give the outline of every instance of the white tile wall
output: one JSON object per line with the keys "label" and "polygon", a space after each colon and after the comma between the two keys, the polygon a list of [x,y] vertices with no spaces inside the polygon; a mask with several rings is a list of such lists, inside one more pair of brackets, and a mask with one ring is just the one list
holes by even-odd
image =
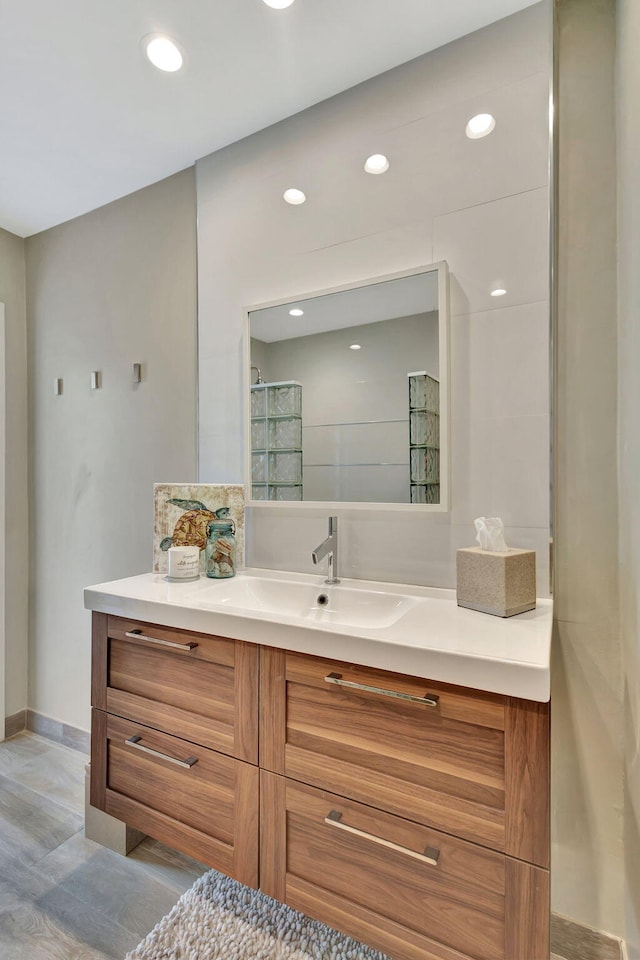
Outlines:
{"label": "white tile wall", "polygon": [[316,466],[310,465],[304,467],[304,499],[309,501],[338,500],[336,501],[395,503],[409,501],[409,465],[385,464],[383,465],[357,465],[343,466],[339,469],[331,466]]}
{"label": "white tile wall", "polygon": [[[358,511],[341,508],[334,511],[340,516],[341,572],[345,577],[448,587],[454,586],[456,548],[476,545],[474,525],[450,523],[446,514],[431,514],[429,524],[419,523],[411,512]],[[311,560],[311,551],[327,534],[327,510],[307,506],[303,510],[248,507],[247,536],[253,552],[251,563],[262,567],[311,573],[318,573]],[[549,573],[549,532],[539,528],[505,527],[506,541],[536,551],[537,589],[539,597],[548,595]]]}
{"label": "white tile wall", "polygon": [[[452,508],[449,514],[332,508],[341,516],[344,571],[354,576],[455,586],[455,547],[474,543],[473,517],[494,512],[506,519],[508,543],[537,548],[540,592],[546,593],[548,562],[548,324],[548,198],[547,194],[549,38],[548,6],[541,3],[373,80],[198,162],[201,449],[200,479],[228,481],[242,479],[241,382],[239,377],[243,308],[445,258],[450,267],[452,310]],[[248,562],[283,569],[311,570],[310,551],[326,530],[326,511],[304,506],[299,509],[251,508],[248,530]],[[463,120],[490,106],[498,118],[494,135],[478,142],[465,139]],[[384,177],[366,177],[360,165],[373,150],[388,152],[392,168]],[[279,195],[294,182],[309,198],[301,208],[286,207]],[[338,412],[326,388],[318,393],[327,411],[325,424]],[[376,394],[389,389],[380,381],[368,394],[367,410],[374,409]],[[488,295],[498,283],[509,291],[500,301]]]}
{"label": "white tile wall", "polygon": [[452,457],[455,468],[452,474],[452,521],[469,523],[478,515],[501,515],[508,525],[546,527],[548,520],[549,485],[548,356],[548,306],[544,302],[454,318],[452,322],[452,372],[454,381],[467,384],[467,389],[454,392],[452,402]]}
{"label": "white tile wall", "polygon": [[[542,187],[437,217],[434,221],[434,258],[448,260],[455,280],[451,289],[451,311],[453,316],[503,308],[510,305],[548,301],[549,264],[548,259],[549,209],[548,188]],[[502,297],[491,297],[491,290],[497,287],[506,288],[507,294]]]}
{"label": "white tile wall", "polygon": [[501,516],[507,526],[544,527],[548,521],[549,487],[549,436],[548,419],[544,417],[517,418],[502,417],[484,421],[473,421],[469,447],[470,451],[470,472],[468,490],[469,500],[465,506],[463,495],[455,498],[452,516],[454,522],[465,521],[471,523],[476,516]]}
{"label": "white tile wall", "polygon": [[[410,196],[405,193],[405,220],[411,220],[417,210],[427,207],[436,215],[468,208],[544,186],[548,179],[548,149],[536,125],[523,122],[522,105],[527,102],[527,110],[543,117],[548,109],[549,75],[544,71],[513,84],[497,88],[478,97],[448,105],[392,132],[394,151],[399,152],[398,178],[410,179],[413,186]],[[488,112],[498,118],[495,130],[491,136],[475,141],[471,150],[464,131],[468,118],[480,112]],[[520,134],[515,138],[511,132],[516,125]]]}
{"label": "white tile wall", "polygon": [[[438,375],[438,320],[435,312],[383,322],[366,324],[342,330],[262,344],[263,374],[270,380],[295,379],[303,385],[303,405],[304,499],[368,502],[409,502],[410,492],[408,468],[409,450],[408,404],[409,398],[407,373],[419,365],[434,375]],[[340,471],[325,466],[335,464],[390,464],[394,465]],[[350,351],[349,344],[356,341],[362,345],[361,351]]]}
{"label": "white tile wall", "polygon": [[[356,278],[363,278],[401,271],[407,268],[407,264],[416,265],[433,263],[432,225],[430,220],[418,218],[406,222],[400,226],[351,239],[345,239],[330,247],[297,252],[291,259],[291,270],[294,277],[305,277],[308,290],[320,289],[327,286],[327,277],[333,277],[335,285],[351,282]],[[293,287],[292,292],[299,293],[301,288]]]}
{"label": "white tile wall", "polygon": [[[408,418],[408,387],[406,381],[397,377],[387,377],[371,378],[366,374],[367,379],[358,380],[354,378],[347,384],[342,383],[342,390],[332,390],[333,374],[332,369],[327,369],[325,378],[304,381],[303,405],[305,426],[318,426],[335,423],[376,420],[394,418]],[[348,401],[345,395],[348,391]]]}
{"label": "white tile wall", "polygon": [[451,326],[452,347],[457,368],[468,378],[468,412],[475,419],[497,417],[507,412],[513,417],[548,416],[549,406],[549,303],[545,300],[541,302],[502,307],[481,313],[454,317]]}
{"label": "white tile wall", "polygon": [[376,463],[382,462],[407,465],[409,461],[409,432],[408,417],[401,421],[357,424],[338,424],[323,426],[303,426],[304,467],[334,463],[351,464]]}

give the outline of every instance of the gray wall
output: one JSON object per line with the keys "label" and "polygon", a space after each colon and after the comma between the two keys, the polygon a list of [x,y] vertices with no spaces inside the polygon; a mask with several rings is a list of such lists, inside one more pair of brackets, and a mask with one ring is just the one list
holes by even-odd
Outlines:
{"label": "gray wall", "polygon": [[[200,477],[203,481],[236,482],[244,480],[242,364],[244,309],[255,304],[295,298],[301,294],[444,259],[450,264],[452,304],[452,508],[449,514],[415,514],[380,508],[370,513],[340,508],[343,574],[354,577],[449,586],[455,585],[455,549],[474,542],[473,519],[481,514],[503,515],[511,544],[537,549],[539,593],[545,594],[548,582],[548,178],[549,6],[539,4],[357,87],[197,162],[199,262],[200,414]],[[326,529],[326,510],[254,507],[248,515],[248,560],[255,565],[312,572],[311,550]],[[494,135],[472,143],[463,135],[467,119],[486,109],[500,117]],[[389,154],[391,170],[374,178],[361,172],[365,157],[374,150]],[[308,203],[294,208],[282,202],[282,190],[293,185],[306,189]],[[510,292],[502,301],[488,295],[502,276]]]}
{"label": "gray wall", "polygon": [[624,701],[625,748],[624,849],[625,853],[624,896],[628,960],[640,960],[640,586],[640,432],[638,428],[638,412],[640,408],[640,276],[638,272],[638,260],[640,256],[640,172],[638,166],[640,151],[640,63],[638,59],[640,40],[640,6],[630,0],[620,0],[617,5],[618,17],[618,172],[619,176],[618,229],[619,284],[618,293],[619,374],[618,393],[620,530],[620,582],[623,665],[625,682]]}
{"label": "gray wall", "polygon": [[[335,500],[408,502],[410,494],[409,463],[409,401],[407,373],[419,368],[438,378],[438,317],[437,312],[389,320],[264,344],[264,365],[269,381],[294,379],[303,386],[303,444],[304,500]],[[361,351],[350,351],[349,344],[361,343]],[[337,471],[329,464],[341,464]]]}
{"label": "gray wall", "polygon": [[616,179],[614,95],[615,11],[613,0],[562,0],[558,7],[559,104],[558,311],[555,462],[556,467],[555,528],[556,571],[554,609],[557,620],[552,669],[553,803],[552,904],[558,912],[610,933],[623,936],[622,761],[622,685],[618,606],[618,520],[616,409],[617,350],[616,325]]}
{"label": "gray wall", "polygon": [[[90,614],[82,608],[85,585],[148,571],[152,564],[153,481],[194,481],[196,470],[196,316],[196,251],[194,173],[193,168],[27,240],[27,303],[29,338],[31,528],[31,596],[29,706],[36,711],[78,727],[89,729],[90,667]],[[90,391],[90,371],[102,370],[103,389]],[[143,383],[132,385],[132,363],[143,362]],[[64,395],[53,396],[54,377],[64,377]]]}
{"label": "gray wall", "polygon": [[28,485],[27,462],[27,347],[25,301],[25,265],[24,240],[0,229],[0,301],[5,303],[6,347],[6,446],[5,471],[6,521],[6,551],[5,608],[4,612],[6,641],[5,662],[6,715],[11,716],[27,707],[28,570]]}

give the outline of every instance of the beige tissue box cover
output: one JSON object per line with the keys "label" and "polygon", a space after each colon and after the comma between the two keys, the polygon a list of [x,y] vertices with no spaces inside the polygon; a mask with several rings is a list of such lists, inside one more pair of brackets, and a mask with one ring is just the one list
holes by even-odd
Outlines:
{"label": "beige tissue box cover", "polygon": [[536,608],[536,597],[535,550],[512,549],[499,553],[486,551],[478,547],[457,549],[457,605],[502,617],[508,617]]}

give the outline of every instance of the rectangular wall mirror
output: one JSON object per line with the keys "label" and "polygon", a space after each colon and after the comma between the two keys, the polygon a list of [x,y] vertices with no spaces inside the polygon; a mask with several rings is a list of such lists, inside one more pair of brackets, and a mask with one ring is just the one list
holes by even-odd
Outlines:
{"label": "rectangular wall mirror", "polygon": [[448,280],[446,263],[442,262],[301,296],[296,299],[262,305],[248,310],[246,363],[247,483],[252,501],[269,504],[306,502],[366,507],[371,504],[410,505],[423,510],[448,510],[449,473]]}

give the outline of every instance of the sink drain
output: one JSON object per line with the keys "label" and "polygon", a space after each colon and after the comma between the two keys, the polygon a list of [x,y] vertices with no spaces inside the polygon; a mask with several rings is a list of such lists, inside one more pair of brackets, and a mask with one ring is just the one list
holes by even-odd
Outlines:
{"label": "sink drain", "polygon": [[322,607],[328,605],[329,601],[329,596],[325,593],[320,593],[317,598],[317,604]]}

